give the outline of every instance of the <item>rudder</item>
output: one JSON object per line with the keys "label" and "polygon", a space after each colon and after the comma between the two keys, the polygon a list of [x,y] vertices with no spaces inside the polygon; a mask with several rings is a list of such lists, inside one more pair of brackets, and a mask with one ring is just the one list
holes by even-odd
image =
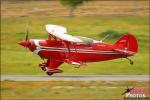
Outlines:
{"label": "rudder", "polygon": [[136,53],[138,50],[138,44],[136,39],[133,35],[129,34],[126,34],[124,35],[117,40],[114,45],[116,49],[125,50],[130,51]]}

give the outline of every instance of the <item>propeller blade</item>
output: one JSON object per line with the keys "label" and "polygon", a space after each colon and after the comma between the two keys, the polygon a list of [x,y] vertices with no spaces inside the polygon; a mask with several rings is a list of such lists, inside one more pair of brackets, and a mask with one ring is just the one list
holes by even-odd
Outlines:
{"label": "propeller blade", "polygon": [[28,25],[28,23],[26,29],[25,41],[28,41],[29,36]]}

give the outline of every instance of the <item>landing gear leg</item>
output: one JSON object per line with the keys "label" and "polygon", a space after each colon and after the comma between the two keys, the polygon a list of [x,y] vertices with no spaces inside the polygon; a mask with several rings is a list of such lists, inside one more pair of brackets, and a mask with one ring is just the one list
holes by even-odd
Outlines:
{"label": "landing gear leg", "polygon": [[127,58],[125,59],[129,60],[130,64],[133,65],[134,63],[131,59]]}
{"label": "landing gear leg", "polygon": [[46,62],[42,62],[44,63],[39,64],[39,67],[44,71],[46,71],[46,66],[47,68]]}
{"label": "landing gear leg", "polygon": [[60,65],[64,62],[60,62],[55,59],[48,59],[46,63],[46,71],[45,71],[47,75],[51,76],[52,75],[56,73],[60,73],[64,71],[61,71],[63,70],[57,69],[59,65]]}

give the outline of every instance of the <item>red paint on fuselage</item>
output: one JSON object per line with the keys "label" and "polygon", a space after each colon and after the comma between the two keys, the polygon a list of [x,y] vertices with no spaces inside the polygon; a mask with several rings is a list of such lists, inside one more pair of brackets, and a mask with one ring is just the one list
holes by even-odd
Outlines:
{"label": "red paint on fuselage", "polygon": [[[42,58],[44,58],[49,59],[54,58],[61,61],[62,60],[67,59],[71,59],[75,61],[89,62],[93,62],[100,61],[109,60],[119,58],[124,56],[119,55],[116,51],[113,50],[113,45],[109,44],[99,43],[93,43],[91,46],[83,44],[76,43],[75,45],[70,43],[69,46],[69,50],[68,48],[65,44],[65,43],[61,41],[47,40],[39,41],[39,43],[40,47],[35,44],[34,40],[30,40],[31,44],[29,47],[29,48],[33,53],[37,48],[41,48],[41,49],[38,53],[38,55]],[[70,53],[69,51],[70,48]]]}

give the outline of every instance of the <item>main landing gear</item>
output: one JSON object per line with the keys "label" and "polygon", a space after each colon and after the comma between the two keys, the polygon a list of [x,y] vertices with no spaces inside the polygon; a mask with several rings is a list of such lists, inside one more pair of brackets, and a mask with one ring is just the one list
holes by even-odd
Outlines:
{"label": "main landing gear", "polygon": [[47,67],[47,66],[46,62],[42,62],[44,63],[39,64],[39,67],[44,71],[46,71]]}
{"label": "main landing gear", "polygon": [[42,70],[46,72],[46,74],[50,76],[54,74],[55,73],[62,73],[63,71],[64,70],[56,69],[49,69],[46,62],[42,62],[44,63],[39,64],[39,66]]}
{"label": "main landing gear", "polygon": [[131,59],[127,58],[125,59],[129,60],[130,64],[133,65],[134,63]]}
{"label": "main landing gear", "polygon": [[47,75],[53,75],[55,73],[62,73],[63,71],[59,69],[50,69],[46,71]]}

